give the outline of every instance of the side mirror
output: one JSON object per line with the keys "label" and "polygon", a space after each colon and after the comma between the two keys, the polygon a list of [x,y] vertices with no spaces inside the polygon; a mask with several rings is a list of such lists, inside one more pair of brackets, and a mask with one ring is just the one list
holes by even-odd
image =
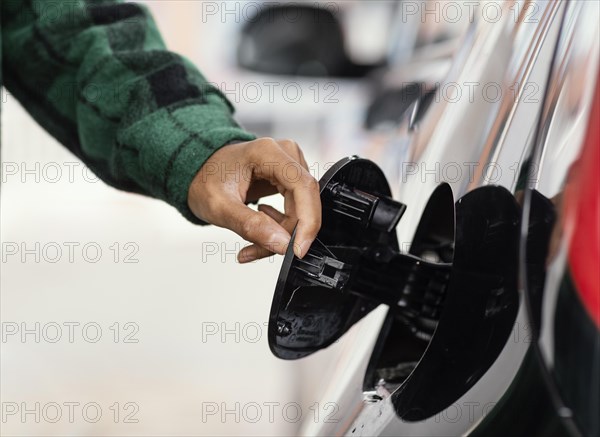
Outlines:
{"label": "side mirror", "polygon": [[360,65],[349,59],[345,49],[342,27],[337,17],[330,10],[318,7],[291,4],[267,6],[263,8],[243,26],[237,53],[239,67],[266,74],[317,77],[362,77],[382,64]]}

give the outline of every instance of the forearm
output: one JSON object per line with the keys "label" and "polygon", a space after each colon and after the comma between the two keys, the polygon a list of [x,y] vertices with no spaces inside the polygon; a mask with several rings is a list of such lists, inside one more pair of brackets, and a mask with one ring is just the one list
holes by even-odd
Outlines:
{"label": "forearm", "polygon": [[238,127],[232,117],[233,109],[220,92],[207,84],[206,80],[187,60],[167,50],[148,11],[142,6],[111,1],[101,3],[95,2],[65,0],[57,2],[2,0],[3,77],[8,89],[26,108],[41,125],[79,157],[107,183],[116,187],[153,196],[171,203],[190,220],[197,221],[187,206],[188,188],[196,173],[213,152],[231,141],[248,141],[255,137]]}

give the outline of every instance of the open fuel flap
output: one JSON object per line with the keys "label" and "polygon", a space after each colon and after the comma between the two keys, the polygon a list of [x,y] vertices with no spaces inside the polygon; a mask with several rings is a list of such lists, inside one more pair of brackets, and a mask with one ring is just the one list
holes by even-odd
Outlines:
{"label": "open fuel flap", "polygon": [[304,259],[294,257],[291,244],[285,256],[276,287],[269,320],[269,345],[274,355],[283,359],[299,359],[327,347],[339,338],[354,324],[380,304],[387,304],[389,310],[366,373],[363,389],[375,400],[390,396],[399,416],[406,420],[423,420],[448,407],[477,382],[497,357],[510,335],[518,311],[517,264],[520,209],[512,194],[502,187],[488,186],[475,189],[454,203],[451,187],[443,183],[432,194],[425,209],[409,251],[403,253],[398,246],[396,228],[407,206],[392,199],[389,186],[380,168],[369,160],[353,157],[340,160],[319,180],[323,211],[321,230]]}

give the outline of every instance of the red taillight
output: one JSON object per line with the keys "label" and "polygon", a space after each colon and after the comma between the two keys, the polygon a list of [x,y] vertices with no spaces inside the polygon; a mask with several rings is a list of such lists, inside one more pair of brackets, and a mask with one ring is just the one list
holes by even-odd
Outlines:
{"label": "red taillight", "polygon": [[574,283],[584,306],[598,328],[600,325],[600,125],[600,81],[597,85],[582,153],[577,166],[578,170],[573,176],[573,180],[567,185],[567,218],[574,229],[569,251],[569,264]]}

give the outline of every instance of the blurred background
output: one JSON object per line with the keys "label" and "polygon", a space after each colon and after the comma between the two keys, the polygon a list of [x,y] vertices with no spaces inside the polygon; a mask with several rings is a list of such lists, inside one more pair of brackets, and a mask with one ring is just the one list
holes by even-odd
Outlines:
{"label": "blurred background", "polygon": [[[273,357],[267,346],[267,321],[281,257],[239,266],[235,254],[246,243],[228,230],[190,225],[173,208],[159,201],[118,191],[97,180],[86,167],[35,124],[10,94],[2,92],[2,175],[0,228],[2,244],[0,315],[2,322],[1,365],[2,435],[56,435],[295,435],[304,421],[336,420],[336,406],[323,401],[323,393],[345,345],[359,335],[361,324],[332,347],[303,360],[286,362]],[[469,21],[466,13],[451,21],[409,12],[394,1],[293,2],[320,9],[322,21],[308,15],[289,15],[286,26],[275,27],[266,33],[256,15],[275,2],[152,1],[140,2],[149,5],[169,48],[191,59],[212,83],[221,89],[237,109],[237,121],[260,136],[295,139],[303,149],[314,176],[320,178],[331,164],[346,155],[357,154],[375,160],[395,182],[404,150],[396,135],[407,107],[432,88],[448,69],[452,56]],[[319,47],[321,63],[292,59],[282,65],[268,64],[269,50],[302,54],[291,25],[304,20],[314,38],[309,47]],[[270,198],[265,202],[281,208],[280,198]],[[444,2],[426,2],[439,11]],[[396,95],[396,104],[390,105],[389,96]]]}

